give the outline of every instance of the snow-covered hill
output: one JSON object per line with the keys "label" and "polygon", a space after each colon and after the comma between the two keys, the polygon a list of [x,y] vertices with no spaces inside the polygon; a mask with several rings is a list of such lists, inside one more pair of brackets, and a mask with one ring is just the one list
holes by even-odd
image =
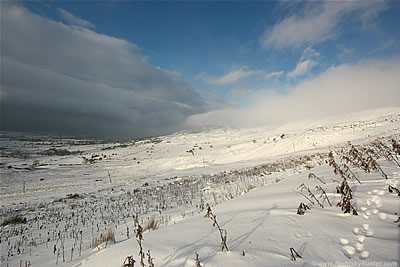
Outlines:
{"label": "snow-covered hill", "polygon": [[[348,148],[347,142],[367,146],[378,138],[390,148],[390,139],[400,142],[400,108],[392,108],[365,112],[310,122],[300,122],[275,129],[260,128],[248,129],[213,128],[206,130],[180,132],[172,135],[131,141],[108,141],[56,138],[18,133],[1,133],[1,161],[0,222],[19,216],[26,223],[1,225],[1,265],[17,266],[28,264],[35,266],[74,265],[95,266],[120,266],[127,255],[133,255],[137,261],[138,249],[134,234],[134,217],[145,227],[151,221],[158,223],[158,229],[144,234],[143,248],[150,249],[156,266],[195,266],[195,251],[203,266],[253,266],[320,265],[331,262],[359,261],[366,262],[395,262],[399,260],[399,233],[396,221],[399,211],[399,197],[388,190],[388,185],[398,188],[400,169],[395,162],[385,161],[383,153],[377,161],[388,176],[385,180],[379,172],[366,173],[362,170],[352,167],[361,184],[353,180],[349,182],[354,196],[352,203],[359,216],[344,214],[336,205],[342,196],[335,191],[341,180],[326,163],[329,151],[335,151],[336,160],[340,163],[341,149]],[[209,218],[204,218],[206,202],[210,204],[220,224],[228,233],[227,244],[231,251],[221,253],[219,234]],[[299,187],[302,183],[319,197],[316,186],[322,186],[334,207],[324,202],[322,209],[317,203],[311,204]],[[93,241],[112,228],[116,240],[93,247]],[[312,207],[302,215],[295,214],[301,201]],[[292,246],[302,257],[294,261],[290,261],[289,250]],[[307,178],[311,171],[322,180]]]}
{"label": "snow-covered hill", "polygon": [[[388,184],[398,188],[400,177],[400,169],[392,164],[384,164],[384,170],[391,174],[386,181],[378,174],[367,174],[356,172],[362,184],[352,183],[355,206],[359,212],[358,216],[344,214],[336,205],[341,196],[335,192],[338,178],[333,175],[332,169],[328,166],[314,168],[313,173],[325,180],[326,184],[308,178],[306,173],[295,175],[281,181],[250,192],[242,196],[215,206],[211,209],[217,216],[217,221],[227,232],[227,245],[230,251],[221,251],[221,241],[218,230],[212,226],[212,220],[204,217],[205,211],[173,225],[161,226],[158,230],[145,233],[143,244],[145,250],[150,249],[156,266],[195,266],[195,252],[199,253],[200,262],[204,266],[313,266],[328,264],[339,266],[350,266],[350,262],[369,262],[390,263],[392,267],[399,262],[399,229],[394,222],[399,217],[394,213],[399,211],[400,196],[388,192]],[[137,260],[138,246],[136,241],[133,237],[126,241],[118,243],[109,248],[98,252],[90,258],[84,261],[83,266],[119,266],[127,255],[133,255]],[[311,204],[299,193],[297,187],[304,182],[319,198],[320,193],[315,190],[315,185],[322,185],[334,207],[330,207],[327,201],[323,202],[324,208]],[[296,215],[299,202],[304,202],[312,208],[303,215]],[[292,246],[302,257],[294,261],[290,261],[290,250]]]}
{"label": "snow-covered hill", "polygon": [[[398,133],[400,128],[400,108],[376,110],[313,122],[305,122],[287,125],[278,129],[240,129],[218,128],[200,132],[181,132],[173,135],[128,142],[102,142],[93,140],[55,139],[38,136],[13,136],[3,135],[1,142],[1,197],[21,192],[25,180],[27,194],[54,189],[84,188],[102,187],[103,183],[109,182],[109,173],[113,182],[123,184],[146,178],[164,178],[197,174],[209,174],[255,166],[277,158],[324,151],[349,141],[360,141],[371,140],[377,137]],[[60,156],[54,155],[58,151]]]}

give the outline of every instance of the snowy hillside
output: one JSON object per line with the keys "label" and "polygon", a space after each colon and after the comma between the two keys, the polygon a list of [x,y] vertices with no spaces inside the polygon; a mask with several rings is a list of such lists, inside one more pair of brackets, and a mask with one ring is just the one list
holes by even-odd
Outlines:
{"label": "snowy hillside", "polygon": [[[356,172],[362,183],[352,182],[352,189],[354,196],[354,205],[359,212],[358,216],[345,214],[335,206],[341,197],[334,193],[338,183],[333,180],[340,179],[332,174],[332,168],[325,166],[316,168],[312,172],[324,179],[326,185],[317,180],[309,180],[306,174],[294,175],[280,182],[252,191],[241,197],[220,204],[212,209],[221,225],[227,232],[228,239],[227,244],[230,251],[221,251],[221,241],[217,228],[212,226],[212,221],[204,217],[205,211],[174,225],[162,226],[156,231],[145,233],[143,242],[145,250],[150,249],[156,266],[195,266],[195,252],[199,253],[199,258],[203,266],[304,266],[308,266],[327,263],[341,262],[343,267],[347,261],[390,262],[398,263],[399,259],[399,229],[394,222],[399,217],[393,213],[399,211],[399,196],[388,192],[388,184],[398,188],[400,176],[399,168],[387,163],[383,168],[392,175],[386,180],[379,175]],[[118,243],[104,250],[100,251],[84,262],[82,266],[119,266],[127,255],[132,255],[137,259],[138,248],[136,240],[132,237],[125,242]],[[315,190],[315,185],[321,185],[326,191],[333,208],[325,200],[323,209],[316,204],[311,206],[306,199],[298,193],[297,187],[304,182],[313,191],[318,199],[320,193]],[[297,207],[302,201],[312,208],[303,215],[296,215]],[[291,262],[289,250],[292,247],[303,257]]]}
{"label": "snowy hillside", "polygon": [[[145,228],[143,247],[146,253],[150,249],[155,266],[194,266],[197,252],[202,266],[254,266],[321,265],[331,262],[395,262],[399,261],[399,236],[398,219],[400,198],[396,193],[400,178],[399,155],[395,145],[400,144],[400,109],[393,108],[366,112],[318,121],[292,124],[276,129],[243,129],[215,128],[199,131],[185,131],[171,135],[131,141],[107,141],[57,138],[11,133],[1,133],[1,182],[0,201],[1,264],[5,266],[55,266],[121,266],[127,255],[132,255],[140,267],[134,219]],[[219,224],[227,233],[226,244],[230,251],[222,251],[220,234],[210,218],[205,218],[207,202],[210,206]],[[349,202],[342,199],[348,192],[336,188],[341,186],[351,190],[352,197]],[[294,248],[301,257],[291,261],[289,248]],[[296,214],[302,201],[308,208],[303,215]],[[350,214],[335,206],[342,201],[346,203]],[[335,173],[332,159],[345,174]],[[107,234],[114,240],[102,243]],[[355,148],[362,155],[353,159]],[[317,198],[312,198],[307,189]],[[351,215],[355,210],[359,215]],[[345,180],[349,186],[342,185]]]}

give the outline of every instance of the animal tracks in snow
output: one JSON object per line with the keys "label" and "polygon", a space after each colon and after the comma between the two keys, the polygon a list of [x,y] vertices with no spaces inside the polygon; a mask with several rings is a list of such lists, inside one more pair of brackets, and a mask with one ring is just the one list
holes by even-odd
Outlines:
{"label": "animal tracks in snow", "polygon": [[[360,259],[364,260],[368,258],[370,253],[364,249],[364,244],[367,238],[373,236],[374,232],[372,228],[369,223],[364,223],[361,227],[357,227],[353,228],[353,232],[356,236],[356,240],[351,242],[345,238],[340,238],[339,243],[342,247],[342,251],[345,256],[350,259],[356,254],[358,254]],[[386,194],[386,191],[378,189],[375,189],[366,193],[370,196],[366,199],[366,206],[359,208],[362,213],[362,217],[367,220],[372,216],[376,215],[382,220],[386,220],[386,214],[379,210],[383,205],[383,201],[381,197]]]}
{"label": "animal tracks in snow", "polygon": [[367,251],[362,251],[360,254],[360,259],[367,259],[369,256],[369,252]]}
{"label": "animal tracks in snow", "polygon": [[374,232],[373,232],[372,228],[369,227],[369,224],[363,224],[363,228],[364,232],[363,230],[365,236],[368,237],[373,236]]}
{"label": "animal tracks in snow", "polygon": [[362,215],[364,219],[369,219],[369,217],[376,215],[378,215],[380,219],[385,220],[386,218],[386,214],[380,212],[379,210],[383,205],[383,201],[381,197],[382,196],[386,194],[385,190],[374,189],[374,190],[367,192],[367,194],[371,196],[366,201],[367,207],[362,207],[359,209],[363,212]]}
{"label": "animal tracks in snow", "polygon": [[310,237],[312,236],[312,233],[308,231],[301,229],[297,229],[297,230],[295,234],[295,235],[297,238]]}
{"label": "animal tracks in snow", "polygon": [[364,244],[366,237],[374,236],[373,235],[374,233],[372,229],[369,224],[363,224],[362,227],[357,227],[353,229],[353,233],[357,236],[356,240],[352,242],[345,238],[341,238],[340,237],[339,242],[342,247],[342,251],[346,257],[350,259],[357,253],[359,253],[359,258],[362,259],[367,259],[369,255],[368,251],[364,250]]}
{"label": "animal tracks in snow", "polygon": [[361,236],[361,235],[357,237],[359,243],[363,243],[365,239],[365,236]]}
{"label": "animal tracks in snow", "polygon": [[348,246],[343,246],[342,249],[343,253],[349,258],[353,258],[352,257],[356,252],[355,248],[351,246],[346,245]]}
{"label": "animal tracks in snow", "polygon": [[386,214],[384,213],[379,213],[379,217],[381,220],[385,220],[386,218]]}
{"label": "animal tracks in snow", "polygon": [[356,251],[359,252],[363,252],[364,251],[364,247],[363,243],[361,243],[357,242],[355,245]]}

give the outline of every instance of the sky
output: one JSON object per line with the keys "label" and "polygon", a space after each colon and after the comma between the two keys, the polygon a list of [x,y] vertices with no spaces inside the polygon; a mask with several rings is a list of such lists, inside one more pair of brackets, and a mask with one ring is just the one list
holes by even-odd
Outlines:
{"label": "sky", "polygon": [[244,127],[272,127],[298,120],[309,120],[356,111],[385,107],[400,106],[400,17],[400,1],[376,1],[156,1],[1,1],[1,54],[0,129],[5,130],[55,133],[63,135],[80,135],[107,138],[121,137],[128,138],[162,135],[186,129],[213,126]]}

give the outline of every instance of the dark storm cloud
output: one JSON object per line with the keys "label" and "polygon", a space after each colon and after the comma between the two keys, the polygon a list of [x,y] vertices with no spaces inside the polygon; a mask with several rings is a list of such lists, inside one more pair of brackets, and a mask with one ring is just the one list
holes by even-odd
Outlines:
{"label": "dark storm cloud", "polygon": [[193,90],[190,85],[181,80],[178,74],[159,69],[145,62],[138,52],[138,48],[133,44],[123,40],[100,34],[83,27],[65,25],[34,14],[22,6],[3,2],[1,13],[1,128],[12,130],[58,131],[68,134],[84,134],[104,136],[132,136],[155,135],[180,129],[186,117],[206,110],[201,96]]}

